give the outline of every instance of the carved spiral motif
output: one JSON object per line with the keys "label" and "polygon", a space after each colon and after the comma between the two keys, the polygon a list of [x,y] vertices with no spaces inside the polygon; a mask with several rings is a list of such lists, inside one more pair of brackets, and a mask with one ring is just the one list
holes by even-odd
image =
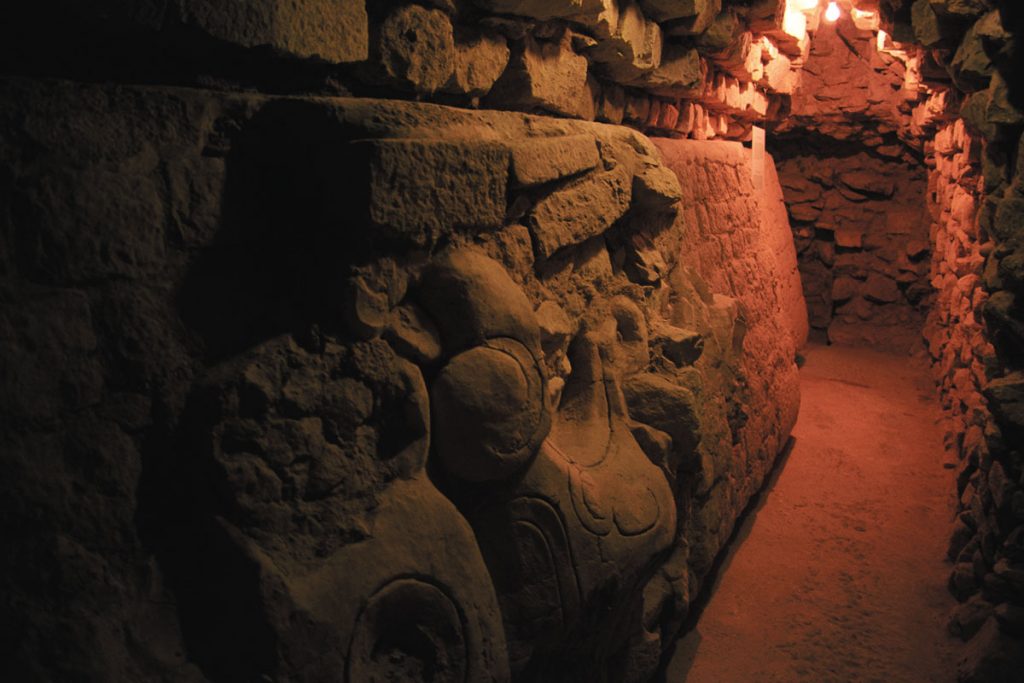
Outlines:
{"label": "carved spiral motif", "polygon": [[466,681],[469,665],[462,614],[455,603],[440,587],[419,578],[406,577],[391,580],[371,596],[357,620],[349,651],[347,679],[350,683],[371,683],[391,681],[429,681],[433,683],[459,683]]}
{"label": "carved spiral motif", "polygon": [[433,436],[438,455],[446,468],[460,478],[476,482],[496,480],[509,476],[527,464],[548,432],[550,419],[545,408],[543,376],[536,360],[523,344],[513,339],[501,338],[490,340],[453,357],[434,382],[431,392],[434,425]]}

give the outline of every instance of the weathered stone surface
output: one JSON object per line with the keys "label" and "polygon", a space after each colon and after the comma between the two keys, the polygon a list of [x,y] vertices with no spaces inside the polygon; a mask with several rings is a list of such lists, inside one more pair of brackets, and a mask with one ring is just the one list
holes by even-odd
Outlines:
{"label": "weathered stone surface", "polygon": [[512,176],[519,185],[535,185],[575,175],[595,168],[600,163],[595,137],[586,135],[574,135],[526,140],[511,147]]}
{"label": "weathered stone surface", "polygon": [[638,173],[634,178],[632,192],[632,199],[636,207],[658,210],[662,210],[671,207],[682,198],[683,194],[678,179],[674,173],[662,165],[653,165]]}
{"label": "weathered stone surface", "polygon": [[369,52],[369,31],[365,0],[301,0],[297,2],[286,2],[282,0],[232,0],[220,3],[210,3],[199,0],[185,0],[182,10],[184,20],[216,38],[247,47],[267,46],[291,56],[302,58],[312,58],[334,63],[358,62],[367,59]]}
{"label": "weathered stone surface", "polygon": [[522,15],[539,19],[548,19],[569,16],[586,13],[595,8],[596,0],[474,0],[476,4],[494,13]]}
{"label": "weathered stone surface", "polygon": [[957,677],[963,683],[985,683],[989,681],[1012,681],[1024,665],[1024,659],[1016,642],[1000,632],[996,618],[989,618],[968,645],[967,652],[958,664]]}
{"label": "weathered stone surface", "polygon": [[612,81],[623,84],[631,84],[659,66],[662,58],[663,41],[660,25],[646,19],[635,0],[630,0],[621,8],[618,25],[610,37],[599,40],[597,45],[588,52],[588,57],[602,65],[604,74]]}
{"label": "weathered stone surface", "polygon": [[989,400],[992,411],[1011,428],[1024,430],[1024,374],[1017,372],[990,381],[985,390],[985,395]]}
{"label": "weathered stone surface", "polygon": [[695,48],[675,45],[668,45],[663,51],[660,65],[649,73],[643,76],[642,86],[651,93],[669,96],[680,96],[693,92],[702,85],[706,74],[706,66]]}
{"label": "weathered stone surface", "polygon": [[560,41],[538,41],[528,36],[521,51],[513,54],[508,68],[492,89],[487,101],[493,106],[529,110],[540,109],[568,116],[578,116],[583,98],[589,96],[587,89],[587,59],[573,52],[567,31]]}
{"label": "weathered stone surface", "polygon": [[892,303],[899,299],[900,294],[897,282],[891,278],[877,273],[871,273],[868,277],[863,290],[865,297],[872,301],[880,303]]}
{"label": "weathered stone surface", "polygon": [[455,45],[454,69],[451,76],[443,88],[445,92],[455,93],[477,97],[485,95],[491,88],[507,67],[510,55],[510,51],[504,37],[498,34],[482,32],[475,35],[461,34]]}
{"label": "weathered stone surface", "polygon": [[[429,670],[439,679],[500,681],[535,670],[566,671],[597,681],[628,659],[640,680],[654,674],[664,635],[677,627],[741,510],[762,481],[795,416],[795,347],[778,294],[778,245],[761,233],[786,219],[762,220],[746,155],[738,145],[717,143],[673,150],[676,182],[665,177],[652,141],[627,129],[517,114],[368,99],[281,97],[191,89],[7,82],[0,103],[3,192],[15,195],[8,230],[0,231],[2,396],[3,514],[23,530],[7,540],[5,558],[29,557],[61,547],[61,572],[82,589],[60,596],[25,588],[26,643],[48,643],[22,655],[41,676],[59,679],[68,670],[95,680],[308,678],[405,679]],[[559,185],[516,188],[517,215],[535,220],[546,203],[569,236],[560,254],[538,260],[528,232],[505,208],[514,148],[524,141],[597,138],[600,163]],[[637,376],[667,381],[665,405],[685,404],[687,432],[638,427],[620,387]],[[83,550],[111,537],[120,537],[118,554],[97,558]],[[680,216],[643,216],[683,195]]]}
{"label": "weathered stone surface", "polygon": [[504,222],[509,153],[505,147],[491,143],[426,140],[374,140],[354,144],[363,158],[367,159],[369,181],[368,214],[370,219],[386,236],[424,245],[448,230],[461,226],[480,228],[500,226]]}
{"label": "weathered stone surface", "polygon": [[632,178],[625,169],[617,168],[610,171],[592,174],[563,189],[558,190],[538,202],[531,215],[529,225],[534,236],[539,257],[547,258],[563,247],[579,243],[604,232],[626,213],[630,205]]}
{"label": "weathered stone surface", "polygon": [[945,26],[936,13],[933,5],[930,0],[915,0],[912,6],[912,19],[914,35],[917,42],[926,47],[936,46],[948,38],[952,33],[949,27]]}
{"label": "weathered stone surface", "polygon": [[477,482],[505,479],[519,471],[528,463],[547,434],[549,421],[546,409],[543,376],[537,362],[526,347],[512,340],[496,339],[458,354],[442,370],[431,387],[431,404],[433,408],[434,444],[445,468],[462,479]]}
{"label": "weathered stone surface", "polygon": [[671,0],[649,0],[645,6],[650,6],[649,10],[652,16],[661,21],[667,21],[666,30],[673,35],[700,35],[709,29],[722,9],[722,0],[682,0],[678,3]]}
{"label": "weathered stone surface", "polygon": [[415,4],[400,7],[389,14],[380,27],[377,49],[385,76],[400,85],[422,93],[432,93],[442,88],[451,78],[456,65],[456,52],[452,24],[446,13],[436,9],[427,9]]}
{"label": "weathered stone surface", "polygon": [[519,341],[535,354],[540,352],[540,335],[532,307],[522,291],[497,262],[481,253],[470,249],[461,249],[447,252],[433,262],[423,273],[416,295],[436,323],[441,333],[444,348],[449,354],[480,346],[490,338],[505,337]]}
{"label": "weathered stone surface", "polygon": [[928,0],[937,13],[951,15],[960,18],[971,18],[979,16],[990,9],[991,3],[986,0]]}
{"label": "weathered stone surface", "polygon": [[[673,448],[680,458],[692,458],[695,454],[695,449],[700,437],[698,414],[696,400],[690,391],[671,382],[658,375],[646,374],[633,376],[624,383],[623,390],[630,413],[633,418],[668,434],[672,437]],[[684,467],[691,468],[693,463],[684,463]]]}

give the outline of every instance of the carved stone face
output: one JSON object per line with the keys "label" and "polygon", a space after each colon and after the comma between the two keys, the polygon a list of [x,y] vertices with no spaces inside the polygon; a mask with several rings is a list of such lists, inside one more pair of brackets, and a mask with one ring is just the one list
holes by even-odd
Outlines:
{"label": "carved stone face", "polygon": [[614,317],[601,331],[582,333],[572,342],[569,359],[573,369],[554,416],[547,415],[537,320],[530,307],[521,305],[524,296],[498,263],[470,252],[449,255],[425,281],[460,284],[466,313],[459,318],[458,339],[466,340],[468,329],[480,342],[451,356],[431,385],[435,454],[441,466],[461,481],[490,486],[484,504],[464,504],[462,510],[473,526],[499,596],[514,673],[542,669],[552,658],[610,635],[629,615],[635,593],[616,591],[616,586],[641,584],[649,578],[653,558],[671,544],[675,531],[675,505],[664,473],[647,458],[630,431],[617,372],[620,365],[636,370],[647,362],[638,355],[647,353],[644,322],[636,305],[621,301]]}

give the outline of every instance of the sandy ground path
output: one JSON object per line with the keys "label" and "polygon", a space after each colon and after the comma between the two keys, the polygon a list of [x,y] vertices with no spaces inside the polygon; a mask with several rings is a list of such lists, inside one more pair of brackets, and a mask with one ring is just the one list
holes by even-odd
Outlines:
{"label": "sandy ground path", "polygon": [[946,634],[945,623],[954,602],[945,587],[949,569],[944,559],[952,512],[953,474],[942,466],[944,455],[934,391],[924,366],[903,357],[862,349],[817,346],[808,349],[802,375],[802,409],[794,432],[795,442],[756,511],[746,519],[720,571],[716,585],[695,629],[680,641],[665,675],[668,683],[854,682],[858,683],[953,682],[959,644]]}

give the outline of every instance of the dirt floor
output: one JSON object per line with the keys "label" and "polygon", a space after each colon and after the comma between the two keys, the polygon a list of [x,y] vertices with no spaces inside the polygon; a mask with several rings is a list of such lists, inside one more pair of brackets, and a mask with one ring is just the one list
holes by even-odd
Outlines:
{"label": "dirt floor", "polygon": [[802,405],[792,447],[756,508],[740,528],[696,628],[680,641],[665,676],[670,683],[795,682],[892,683],[954,681],[959,643],[946,634],[945,623],[954,603],[945,586],[950,566],[943,560],[953,512],[953,474],[942,466],[945,459],[935,393],[923,363],[866,349],[818,346],[808,349],[802,373]]}

